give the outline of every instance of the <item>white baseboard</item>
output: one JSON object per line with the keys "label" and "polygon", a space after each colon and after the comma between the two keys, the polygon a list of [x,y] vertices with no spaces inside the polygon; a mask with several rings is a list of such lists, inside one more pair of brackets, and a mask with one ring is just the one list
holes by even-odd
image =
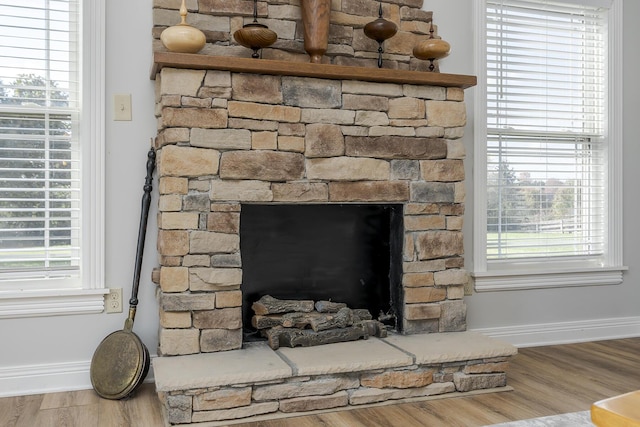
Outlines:
{"label": "white baseboard", "polygon": [[[82,361],[80,362],[71,362],[24,366],[12,367],[0,367],[0,397],[18,396],[79,390],[92,389],[90,378],[90,361]],[[144,382],[153,382],[152,368]]]}
{"label": "white baseboard", "polygon": [[636,337],[640,337],[640,317],[626,317],[618,318],[590,320],[541,324],[536,324],[490,328],[469,329],[500,340],[505,341],[517,347],[528,347],[563,344]]}

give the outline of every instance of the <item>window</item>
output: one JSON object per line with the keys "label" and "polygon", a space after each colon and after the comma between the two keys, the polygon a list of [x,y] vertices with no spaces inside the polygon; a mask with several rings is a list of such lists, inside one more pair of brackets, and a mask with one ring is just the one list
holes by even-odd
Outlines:
{"label": "window", "polygon": [[621,229],[621,123],[620,68],[621,1],[614,0],[483,0],[476,11],[482,34],[478,44],[478,70],[480,94],[477,106],[475,196],[474,273],[477,290],[489,290],[620,283],[622,279]]}
{"label": "window", "polygon": [[31,0],[27,2],[0,0],[0,317],[101,311],[104,290],[102,267],[102,170],[103,124],[101,103],[103,99],[103,3],[78,0]]}

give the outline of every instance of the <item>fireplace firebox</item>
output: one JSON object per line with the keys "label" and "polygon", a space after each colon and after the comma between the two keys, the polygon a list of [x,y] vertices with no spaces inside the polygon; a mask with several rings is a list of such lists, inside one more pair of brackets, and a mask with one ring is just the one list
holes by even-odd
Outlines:
{"label": "fireplace firebox", "polygon": [[395,330],[401,323],[401,311],[402,219],[402,205],[357,204],[285,205],[244,204],[241,209],[240,224],[241,256],[243,267],[243,322],[246,340],[254,331],[251,327],[252,303],[267,294],[279,299],[295,299],[326,300],[346,303],[349,307],[367,309],[373,316],[382,318]]}

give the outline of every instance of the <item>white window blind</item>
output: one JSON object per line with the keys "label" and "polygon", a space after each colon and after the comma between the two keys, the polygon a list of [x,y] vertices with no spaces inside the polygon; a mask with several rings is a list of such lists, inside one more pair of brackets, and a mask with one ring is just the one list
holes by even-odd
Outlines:
{"label": "white window blind", "polygon": [[573,1],[519,0],[486,0],[487,176],[486,199],[487,219],[486,260],[493,264],[515,260],[574,259],[599,259],[606,250],[607,164],[607,9],[593,5],[577,4]]}
{"label": "white window blind", "polygon": [[69,284],[80,277],[80,244],[81,240],[80,191],[81,187],[79,129],[80,11],[79,0],[31,0],[23,2],[0,0],[0,280],[51,279],[65,278]]}

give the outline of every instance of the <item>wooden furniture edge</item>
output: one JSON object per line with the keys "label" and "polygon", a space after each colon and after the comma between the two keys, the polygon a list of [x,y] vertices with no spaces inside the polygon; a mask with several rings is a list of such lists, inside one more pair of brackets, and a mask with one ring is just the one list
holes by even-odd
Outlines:
{"label": "wooden furniture edge", "polygon": [[343,80],[355,80],[375,82],[424,85],[448,87],[455,87],[464,89],[477,85],[477,76],[379,68],[371,68],[325,64],[301,63],[284,61],[234,57],[228,57],[166,52],[155,52],[154,59],[150,77],[153,81],[162,68],[174,68],[208,70],[222,70],[235,72],[307,77]]}

